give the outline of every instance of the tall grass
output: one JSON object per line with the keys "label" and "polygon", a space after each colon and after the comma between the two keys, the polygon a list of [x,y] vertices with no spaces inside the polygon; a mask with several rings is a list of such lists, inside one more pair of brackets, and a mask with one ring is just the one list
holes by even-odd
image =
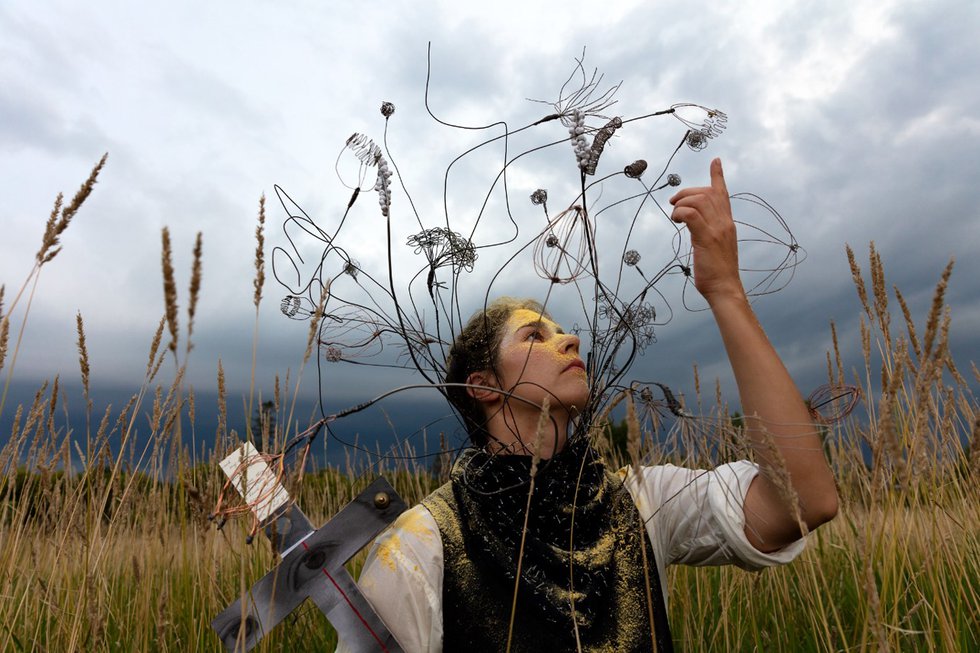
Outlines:
{"label": "tall grass", "polygon": [[[247,436],[272,451],[288,438],[293,418],[289,380],[277,382],[272,417],[262,417],[259,433],[235,433],[222,410],[218,424],[195,424],[194,393],[183,382],[201,276],[202,244],[199,236],[195,246],[183,358],[179,357],[177,295],[168,233],[164,231],[162,264],[166,310],[150,340],[146,371],[127,404],[93,416],[83,318],[77,317],[78,346],[88,422],[85,435],[70,432],[61,416],[60,378],[40,385],[32,402],[16,407],[8,443],[0,453],[0,651],[188,651],[220,649],[209,621],[277,562],[264,540],[246,546],[243,527],[233,523],[219,532],[207,518],[224,482],[216,462]],[[856,383],[863,391],[865,413],[828,428],[824,442],[840,486],[841,508],[837,519],[811,535],[808,549],[795,564],[752,575],[733,568],[674,568],[668,577],[671,626],[681,651],[980,651],[980,491],[980,412],[966,380],[947,347],[951,317],[944,298],[952,267],[944,270],[923,327],[917,327],[900,291],[888,292],[881,258],[871,246],[869,286],[851,250],[848,254],[862,312],[859,333],[832,331],[834,350],[827,355],[829,381]],[[666,443],[662,451],[640,451],[657,440],[631,430],[626,461],[643,455],[664,459],[685,451],[684,463],[700,465],[745,454],[726,406],[701,411],[717,415],[710,449],[703,446],[703,432],[674,431],[681,442]],[[33,294],[41,268],[50,261],[67,222],[59,196],[33,270],[7,309],[0,290],[0,364],[9,385],[30,306],[18,305],[27,288]],[[327,520],[372,480],[355,470],[315,467],[290,489],[314,523]],[[258,650],[331,651],[336,637],[323,616],[309,603],[263,640]],[[446,479],[408,459],[381,470],[412,505]],[[185,423],[215,442],[209,460],[195,462],[182,428]],[[262,291],[264,206],[260,204],[254,304],[258,312]],[[864,360],[842,361],[838,340],[860,342]],[[221,406],[226,400],[224,373],[219,361],[216,381]],[[167,382],[159,381],[165,357],[174,359],[173,374]],[[136,414],[151,416],[136,438]],[[900,307],[901,320],[892,320],[891,296]],[[20,330],[10,328],[10,318],[19,307]],[[102,161],[86,184],[90,193]],[[350,564],[356,574],[364,553]],[[72,202],[72,217],[85,199]]]}

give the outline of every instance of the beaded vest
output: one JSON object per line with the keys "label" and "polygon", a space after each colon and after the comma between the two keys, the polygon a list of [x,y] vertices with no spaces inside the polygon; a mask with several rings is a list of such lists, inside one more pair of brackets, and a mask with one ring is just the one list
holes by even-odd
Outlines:
{"label": "beaded vest", "polygon": [[[513,652],[581,650],[590,652],[673,651],[655,557],[634,502],[618,475],[607,470],[598,459],[593,465],[593,482],[585,497],[576,493],[574,518],[569,531],[576,543],[570,556],[567,538],[563,547],[539,528],[527,528],[510,648]],[[500,538],[524,520],[524,507],[516,500],[522,494],[526,503],[528,486],[515,488],[515,502],[504,506],[516,518],[501,526],[500,514],[481,510],[488,500],[486,495],[475,496],[473,487],[466,479],[465,471],[475,463],[472,449],[457,461],[450,481],[422,500],[439,527],[444,551],[443,602],[443,651],[474,653],[506,650],[515,589],[516,555],[513,536]],[[530,523],[534,524],[535,512],[550,525],[556,513],[571,512],[569,504],[532,503]],[[590,503],[598,508],[589,512]]]}

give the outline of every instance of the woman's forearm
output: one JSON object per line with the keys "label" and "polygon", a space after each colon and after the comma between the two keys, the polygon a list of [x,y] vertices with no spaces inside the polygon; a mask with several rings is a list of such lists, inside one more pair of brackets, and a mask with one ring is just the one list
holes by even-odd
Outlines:
{"label": "woman's forearm", "polygon": [[745,500],[746,532],[753,544],[762,549],[777,549],[799,537],[800,530],[794,509],[787,500],[789,493],[779,490],[781,474],[778,470],[772,472],[773,466],[783,464],[772,459],[781,457],[793,491],[799,498],[800,517],[810,530],[834,517],[837,510],[837,494],[833,476],[824,456],[821,438],[793,381],[758,321],[744,293],[734,292],[727,295],[711,297],[710,304],[730,361],[739,391],[747,435],[763,469],[750,488]]}

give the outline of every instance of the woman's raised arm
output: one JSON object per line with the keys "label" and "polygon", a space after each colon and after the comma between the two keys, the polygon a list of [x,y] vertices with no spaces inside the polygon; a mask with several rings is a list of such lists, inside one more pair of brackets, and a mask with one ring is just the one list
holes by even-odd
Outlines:
{"label": "woman's raised arm", "polygon": [[715,158],[710,165],[711,186],[681,189],[670,201],[675,206],[671,218],[688,226],[693,246],[695,286],[708,302],[720,331],[738,386],[747,433],[756,451],[764,472],[754,480],[745,498],[746,534],[752,544],[762,551],[773,551],[799,538],[801,534],[794,510],[778,487],[781,471],[768,472],[777,464],[772,459],[774,450],[783,458],[792,489],[799,498],[800,517],[808,529],[813,529],[836,516],[838,500],[834,479],[823,453],[821,438],[793,381],[760,325],[750,305],[739,276],[736,228],[720,159]]}

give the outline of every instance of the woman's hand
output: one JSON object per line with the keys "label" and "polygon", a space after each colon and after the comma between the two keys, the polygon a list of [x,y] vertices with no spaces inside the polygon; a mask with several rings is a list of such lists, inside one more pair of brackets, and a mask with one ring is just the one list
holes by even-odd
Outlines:
{"label": "woman's hand", "polygon": [[733,220],[729,195],[724,178],[720,158],[715,158],[710,165],[711,186],[686,188],[673,195],[669,202],[675,207],[670,219],[686,225],[690,233],[693,247],[693,265],[694,285],[710,304],[725,298],[744,300],[745,294],[739,274],[736,227]]}

